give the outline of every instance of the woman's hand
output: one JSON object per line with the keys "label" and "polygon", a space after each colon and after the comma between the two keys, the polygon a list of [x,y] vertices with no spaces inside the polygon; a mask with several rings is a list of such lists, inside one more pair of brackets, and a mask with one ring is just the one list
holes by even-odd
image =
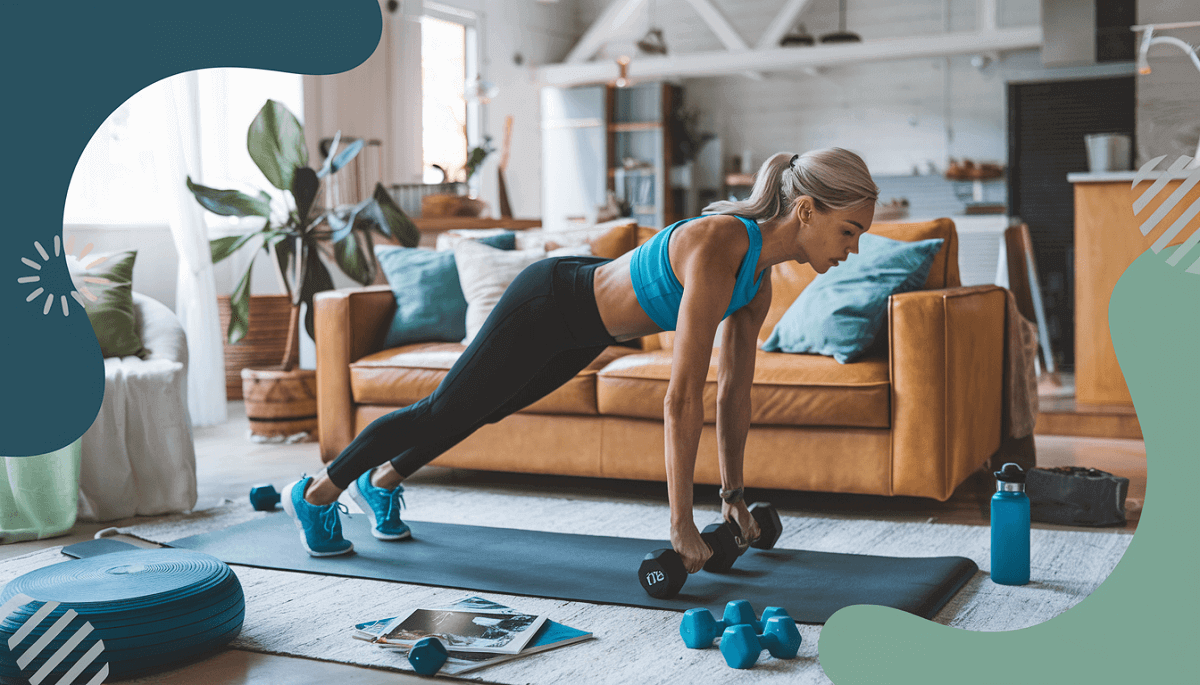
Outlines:
{"label": "woman's hand", "polygon": [[671,528],[671,543],[673,548],[681,557],[686,570],[690,574],[698,572],[712,555],[713,551],[702,538],[694,522],[689,521]]}
{"label": "woman's hand", "polygon": [[762,532],[757,522],[749,511],[744,501],[733,504],[722,503],[722,519],[734,521],[739,526],[743,540],[747,545],[755,541],[761,536]]}

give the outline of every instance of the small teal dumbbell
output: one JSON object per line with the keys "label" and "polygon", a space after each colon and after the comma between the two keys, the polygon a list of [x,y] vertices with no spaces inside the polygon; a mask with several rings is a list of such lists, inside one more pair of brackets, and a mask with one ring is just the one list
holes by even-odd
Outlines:
{"label": "small teal dumbbell", "polygon": [[762,632],[767,621],[775,617],[789,618],[786,610],[780,607],[769,607],[764,610],[761,621],[756,618],[754,611],[749,602],[744,599],[728,602],[721,620],[717,621],[707,609],[699,608],[691,609],[686,612],[680,625],[680,633],[686,646],[692,649],[700,649],[708,647],[729,627],[743,624],[751,626],[755,633]]}
{"label": "small teal dumbbell", "polygon": [[756,663],[761,653],[765,648],[773,657],[781,659],[791,659],[796,657],[802,640],[795,623],[790,617],[774,617],[766,621],[765,632],[758,634],[751,625],[736,625],[725,629],[720,644],[720,651],[730,667],[738,669],[748,669]]}
{"label": "small teal dumbbell", "polygon": [[427,637],[418,641],[409,651],[408,660],[415,672],[421,675],[433,675],[438,671],[448,658],[448,653],[446,648],[437,638]]}
{"label": "small teal dumbbell", "polygon": [[249,498],[254,509],[260,511],[269,511],[274,510],[281,500],[281,496],[271,484],[254,486],[251,490]]}

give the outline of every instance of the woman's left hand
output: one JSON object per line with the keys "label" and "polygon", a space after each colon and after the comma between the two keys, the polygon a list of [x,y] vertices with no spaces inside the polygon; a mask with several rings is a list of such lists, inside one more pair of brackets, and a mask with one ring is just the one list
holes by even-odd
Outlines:
{"label": "woman's left hand", "polygon": [[732,504],[722,503],[722,515],[724,520],[734,521],[739,527],[744,541],[749,544],[757,540],[761,535],[761,530],[757,523],[748,510],[745,501]]}

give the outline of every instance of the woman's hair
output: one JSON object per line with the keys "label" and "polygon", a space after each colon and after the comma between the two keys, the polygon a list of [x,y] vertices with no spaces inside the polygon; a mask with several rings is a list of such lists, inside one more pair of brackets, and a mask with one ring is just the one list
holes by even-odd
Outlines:
{"label": "woman's hair", "polygon": [[772,219],[790,210],[799,196],[810,196],[813,200],[815,209],[822,212],[849,209],[878,201],[879,191],[864,161],[856,153],[840,148],[832,147],[807,152],[801,155],[785,152],[777,153],[764,162],[757,173],[750,197],[739,201],[715,201],[704,208],[703,214],[734,214],[760,221]]}

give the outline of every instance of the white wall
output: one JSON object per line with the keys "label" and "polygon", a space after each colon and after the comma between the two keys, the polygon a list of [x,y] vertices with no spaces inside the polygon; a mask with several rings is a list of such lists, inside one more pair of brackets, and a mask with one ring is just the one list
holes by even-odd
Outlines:
{"label": "white wall", "polygon": [[[685,80],[686,106],[702,110],[701,124],[721,137],[726,157],[750,149],[755,166],[777,150],[797,151],[836,145],[859,151],[876,175],[928,173],[930,163],[943,172],[949,157],[1004,163],[1006,156],[1005,78],[1010,72],[1040,69],[1039,50],[1027,50],[1002,54],[1002,59],[980,70],[971,65],[969,56],[941,59],[902,60],[832,68],[816,76],[800,72],[767,74],[766,80],[755,81],[743,76]],[[947,30],[970,31],[976,27],[976,0],[916,0],[900,3],[884,0],[850,0],[847,4],[847,27],[865,40],[938,34]],[[653,0],[645,7],[664,31],[665,42],[674,54],[724,48],[685,0]],[[747,44],[755,44],[784,3],[759,0],[713,0]],[[818,36],[838,29],[837,0],[812,0],[799,17],[811,35]],[[998,27],[1038,25],[1039,0],[999,0]],[[578,18],[582,32],[603,9],[609,0],[579,0]]]}

